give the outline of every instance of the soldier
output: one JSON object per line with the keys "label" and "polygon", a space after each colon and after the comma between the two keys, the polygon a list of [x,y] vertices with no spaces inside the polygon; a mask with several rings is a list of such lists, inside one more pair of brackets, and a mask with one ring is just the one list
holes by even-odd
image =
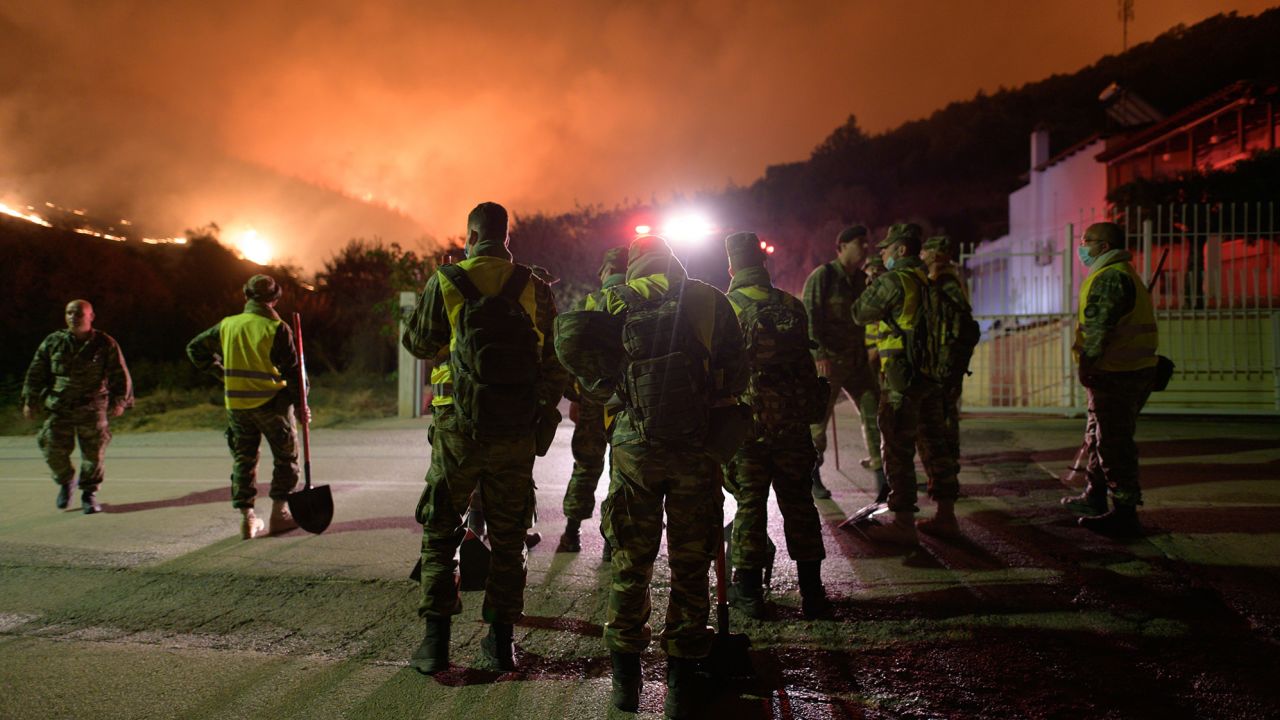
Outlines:
{"label": "soldier", "polygon": [[[1156,375],[1158,335],[1150,293],[1131,265],[1132,256],[1124,247],[1124,232],[1118,224],[1103,221],[1087,227],[1077,252],[1088,273],[1080,289],[1078,319],[1073,350],[1079,366],[1079,378],[1088,395],[1088,411],[1084,442],[1088,453],[1087,486],[1081,495],[1062,499],[1065,505],[1090,514],[1078,519],[1081,526],[1107,535],[1132,536],[1141,532],[1135,509],[1142,503],[1138,466],[1138,452],[1134,437],[1137,417],[1152,390]],[[1107,497],[1109,491],[1113,507],[1108,511]]]}
{"label": "soldier", "polygon": [[[959,269],[952,260],[954,253],[950,236],[931,236],[922,246],[921,258],[928,269],[930,281],[946,299],[971,317],[972,309],[967,286],[960,274]],[[959,437],[959,403],[963,390],[963,374],[943,380],[943,397],[942,416],[948,447],[948,457],[954,464],[954,472],[958,477],[960,448]],[[925,443],[917,443],[923,456],[927,451]]]}
{"label": "soldier", "polygon": [[625,283],[604,290],[604,309],[621,319],[621,344],[627,359],[623,378],[579,378],[582,388],[591,388],[621,408],[610,435],[610,487],[601,509],[603,531],[612,548],[612,577],[604,636],[613,666],[612,704],[621,710],[636,712],[641,684],[640,655],[650,643],[650,582],[661,539],[665,506],[671,587],[662,644],[668,656],[666,717],[691,717],[697,697],[694,685],[698,661],[709,653],[714,635],[709,627],[708,572],[721,540],[722,497],[717,463],[706,451],[709,408],[735,404],[747,381],[741,333],[731,305],[717,289],[690,278],[661,236],[643,235],[630,245]]}
{"label": "soldier", "polygon": [[76,485],[75,472],[70,460],[70,454],[78,439],[81,457],[79,484],[83,512],[91,515],[102,511],[95,495],[104,478],[105,451],[111,439],[108,416],[119,417],[133,404],[132,382],[123,355],[116,341],[109,335],[92,327],[95,316],[92,304],[79,298],[69,302],[65,308],[66,329],[53,332],[40,343],[27,370],[21,396],[23,416],[32,421],[42,406],[49,414],[37,437],[37,442],[59,488],[56,503],[57,509],[66,509]]}
{"label": "soldier", "polygon": [[[871,323],[864,327],[865,344],[868,364],[873,376],[879,381],[881,368],[878,346],[881,336],[888,333],[888,327],[881,323]],[[868,288],[876,279],[885,272],[884,262],[879,255],[874,254],[868,256],[864,263],[864,271],[866,275]],[[883,469],[875,473],[876,481],[876,496],[874,502],[880,504],[887,502],[889,488]],[[870,468],[870,458],[864,458],[861,463],[864,468]]]}
{"label": "soldier", "polygon": [[439,389],[433,401],[434,419],[430,429],[431,463],[414,517],[423,524],[420,615],[425,621],[425,635],[410,664],[420,672],[431,675],[449,667],[451,618],[462,610],[456,583],[456,552],[464,536],[463,517],[471,494],[478,489],[484,510],[492,553],[482,612],[490,631],[480,644],[487,664],[501,670],[514,669],[512,626],[522,617],[526,570],[526,534],[532,524],[535,505],[532,471],[536,453],[536,427],[541,418],[554,411],[567,378],[554,353],[550,337],[556,311],[550,288],[526,267],[514,263],[508,247],[508,214],[501,205],[486,201],[468,215],[464,261],[441,267],[427,282],[406,327],[401,343],[417,358],[435,358],[440,348],[449,347],[449,361],[432,380]]}
{"label": "soldier", "polygon": [[[591,517],[594,509],[596,488],[604,467],[608,443],[603,405],[582,394],[576,383],[571,383],[569,395],[571,400],[570,414],[575,426],[571,443],[574,465],[563,502],[563,511],[566,518],[566,526],[556,552],[580,552],[580,522]],[[602,290],[588,295],[581,301],[576,309],[589,311],[603,308],[603,290],[624,282],[628,256],[626,247],[615,247],[606,251],[599,272]],[[611,562],[611,547],[606,539],[603,544],[602,560]]]}
{"label": "soldier", "polygon": [[820,471],[827,445],[826,429],[840,392],[846,391],[858,409],[865,444],[869,455],[865,464],[876,474],[878,484],[883,482],[880,436],[875,419],[880,393],[875,378],[866,362],[864,329],[851,318],[850,308],[866,287],[865,275],[859,269],[867,255],[865,226],[855,225],[842,230],[836,241],[836,258],[814,270],[806,280],[803,298],[809,315],[810,335],[817,346],[814,353],[819,374],[829,379],[831,393],[827,420],[810,426],[818,459],[812,471],[812,490],[815,498],[830,498],[830,492],[823,484]]}
{"label": "soldier", "polygon": [[757,235],[744,231],[725,238],[731,278],[728,298],[742,326],[751,373],[743,401],[753,408],[754,431],[724,470],[724,483],[738,504],[732,532],[734,579],[729,596],[734,608],[756,619],[764,619],[766,611],[762,589],[762,574],[770,555],[766,508],[772,485],[782,517],[788,554],[797,565],[804,617],[813,619],[831,612],[821,578],[821,564],[825,556],[818,513],[809,486],[815,455],[808,421],[826,411],[826,399],[818,397],[820,386],[807,348],[809,333],[805,307],[799,299],[773,287]]}
{"label": "soldier", "polygon": [[883,322],[889,332],[880,340],[878,351],[882,364],[882,390],[878,419],[889,489],[888,506],[894,514],[893,522],[869,528],[865,534],[874,541],[910,545],[918,543],[915,520],[917,494],[914,465],[916,438],[928,452],[922,454],[929,482],[928,492],[938,505],[934,519],[920,522],[921,530],[945,537],[955,537],[960,531],[953,511],[959,488],[953,466],[948,460],[947,442],[942,427],[942,388],[909,362],[907,355],[928,289],[928,279],[920,259],[921,229],[916,223],[894,224],[878,246],[887,271],[875,281],[853,306],[853,317],[860,323]]}
{"label": "soldier", "polygon": [[[271,276],[259,274],[251,277],[242,289],[247,301],[241,314],[229,316],[192,339],[186,347],[188,357],[198,370],[209,372],[223,382],[228,424],[226,435],[233,459],[231,479],[232,505],[241,512],[241,539],[252,539],[266,529],[269,534],[279,534],[298,527],[287,508],[287,496],[298,483],[299,471],[295,413],[301,413],[301,386],[297,383],[299,358],[291,327],[281,319],[275,309],[283,290]],[[268,526],[255,514],[256,478],[260,444],[264,436],[273,455],[273,470],[269,496],[273,502]],[[305,423],[310,418],[298,417]]]}

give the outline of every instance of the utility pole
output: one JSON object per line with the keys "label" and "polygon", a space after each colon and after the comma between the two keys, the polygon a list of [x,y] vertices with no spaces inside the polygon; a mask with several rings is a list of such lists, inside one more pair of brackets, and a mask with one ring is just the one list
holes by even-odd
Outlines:
{"label": "utility pole", "polygon": [[1127,29],[1129,22],[1134,19],[1134,8],[1135,0],[1117,0],[1118,10],[1118,17],[1122,22],[1122,52],[1127,50]]}

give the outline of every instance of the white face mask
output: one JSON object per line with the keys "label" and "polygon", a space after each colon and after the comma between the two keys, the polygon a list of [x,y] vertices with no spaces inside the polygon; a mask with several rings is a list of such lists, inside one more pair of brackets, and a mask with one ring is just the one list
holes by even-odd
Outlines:
{"label": "white face mask", "polygon": [[1088,245],[1081,245],[1077,247],[1077,253],[1080,260],[1085,267],[1090,267],[1098,258],[1090,254]]}

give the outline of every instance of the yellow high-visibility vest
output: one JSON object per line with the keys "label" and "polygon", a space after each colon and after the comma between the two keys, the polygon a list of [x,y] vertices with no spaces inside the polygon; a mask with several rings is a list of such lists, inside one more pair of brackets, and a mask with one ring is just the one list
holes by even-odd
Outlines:
{"label": "yellow high-visibility vest", "polygon": [[1157,365],[1158,332],[1150,295],[1144,283],[1127,261],[1119,261],[1090,272],[1081,285],[1074,352],[1078,363],[1081,343],[1081,328],[1085,321],[1087,304],[1090,290],[1094,281],[1105,273],[1120,272],[1129,275],[1135,289],[1134,308],[1121,318],[1115,327],[1110,330],[1104,340],[1103,354],[1092,367],[1098,370],[1114,372],[1133,371]]}
{"label": "yellow high-visibility vest", "polygon": [[[515,267],[513,263],[502,258],[481,255],[466,259],[456,264],[463,270],[482,295],[488,296],[497,295]],[[450,343],[450,354],[455,350],[458,339],[457,324],[464,298],[460,290],[452,284],[444,274],[439,273],[438,280],[451,330]],[[430,379],[433,390],[432,406],[452,405],[453,401],[452,392],[452,374],[448,362],[436,364],[431,370]],[[522,291],[519,302],[534,323],[534,329],[538,339],[538,350],[540,357],[545,338],[536,322],[536,303],[535,284],[530,280]]]}
{"label": "yellow high-visibility vest", "polygon": [[219,333],[221,343],[226,407],[233,410],[249,409],[261,406],[273,398],[287,383],[271,360],[270,355],[276,333],[283,321],[248,312],[225,318],[220,322]]}
{"label": "yellow high-visibility vest", "polygon": [[[928,285],[928,279],[923,267],[914,267],[908,270],[900,270],[890,271],[902,285],[904,292],[904,299],[900,310],[894,321],[904,333],[912,330],[916,323],[921,302],[921,293]],[[882,321],[879,328],[879,336],[877,347],[881,359],[885,360],[905,354],[906,337],[894,331],[888,322]]]}

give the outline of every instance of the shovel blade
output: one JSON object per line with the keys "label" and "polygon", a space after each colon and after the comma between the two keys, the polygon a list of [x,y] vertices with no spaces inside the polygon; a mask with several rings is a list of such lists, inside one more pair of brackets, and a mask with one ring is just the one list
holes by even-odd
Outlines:
{"label": "shovel blade", "polygon": [[300,527],[313,534],[320,534],[330,525],[334,509],[331,491],[329,485],[321,485],[291,493],[287,497],[288,508],[293,517]]}
{"label": "shovel blade", "polygon": [[459,566],[459,589],[465,591],[485,590],[491,559],[491,550],[485,540],[478,536],[468,529],[465,534],[459,548],[458,562]]}
{"label": "shovel blade", "polygon": [[714,678],[725,680],[750,680],[756,677],[750,655],[750,638],[744,634],[726,633],[717,633],[713,641],[712,648],[706,662],[706,668]]}
{"label": "shovel blade", "polygon": [[836,527],[840,529],[845,530],[857,530],[863,527],[868,527],[877,524],[876,516],[888,512],[888,508],[887,504],[881,503],[872,503],[865,506],[850,516]]}

